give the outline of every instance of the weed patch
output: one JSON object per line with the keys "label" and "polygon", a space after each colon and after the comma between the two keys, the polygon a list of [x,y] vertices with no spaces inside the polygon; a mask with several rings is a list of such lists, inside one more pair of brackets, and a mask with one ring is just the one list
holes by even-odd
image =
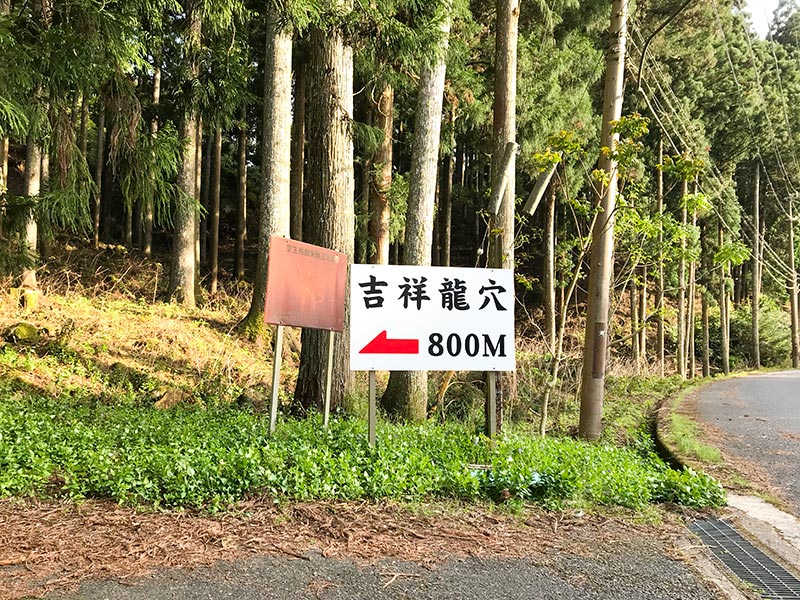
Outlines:
{"label": "weed patch", "polygon": [[670,501],[693,506],[719,505],[725,501],[720,487],[713,480],[689,471],[675,473],[652,456],[634,448],[589,444],[566,438],[537,438],[509,432],[496,444],[456,424],[418,426],[381,424],[377,448],[367,445],[365,425],[358,420],[334,419],[330,428],[323,430],[318,419],[285,422],[274,436],[269,436],[265,417],[228,407],[179,407],[164,411],[134,406],[81,403],[17,393],[0,403],[0,496],[66,497],[77,500],[93,497],[110,498],[122,504],[161,507],[223,508],[254,493],[301,500],[324,499],[398,499],[454,498],[532,501],[551,508],[597,504],[641,508],[652,502]]}

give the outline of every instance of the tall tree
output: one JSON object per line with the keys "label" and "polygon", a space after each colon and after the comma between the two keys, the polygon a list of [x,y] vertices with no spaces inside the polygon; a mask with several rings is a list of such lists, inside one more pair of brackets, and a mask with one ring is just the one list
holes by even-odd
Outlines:
{"label": "tall tree", "polygon": [[[178,182],[180,190],[174,212],[174,230],[169,287],[169,296],[174,298],[181,304],[192,307],[196,304],[195,289],[197,273],[196,240],[196,231],[198,223],[198,216],[196,195],[197,189],[197,157],[199,118],[195,100],[190,98],[183,116],[182,133],[184,147]],[[199,58],[202,28],[202,8],[200,0],[183,0],[182,7],[185,15],[184,46],[186,68],[193,86],[199,77]]]}
{"label": "tall tree", "polygon": [[235,213],[236,217],[236,234],[234,256],[234,271],[237,281],[244,281],[245,271],[244,265],[245,255],[245,247],[247,228],[247,176],[248,172],[247,155],[248,138],[247,117],[246,107],[242,112],[242,116],[238,125],[238,141],[237,197]]}
{"label": "tall tree", "polygon": [[[517,51],[518,29],[520,6],[519,0],[497,0],[497,24],[495,52],[496,58],[493,115],[493,137],[494,147],[492,161],[493,172],[498,175],[503,166],[503,158],[508,144],[516,144]],[[515,208],[516,193],[515,189],[516,156],[512,155],[507,171],[509,175],[496,217],[490,220],[489,267],[501,269],[514,269],[515,217]],[[497,408],[497,426],[502,427],[503,403],[512,401],[516,394],[516,375],[512,372],[502,374],[500,378],[501,393]]]}
{"label": "tall tree", "polygon": [[375,112],[375,125],[383,132],[383,138],[373,158],[374,172],[370,188],[369,209],[370,216],[369,225],[370,237],[375,246],[370,258],[370,262],[376,264],[388,264],[389,260],[390,226],[390,207],[389,196],[392,180],[394,124],[394,87],[388,82],[382,86]]}
{"label": "tall tree", "polygon": [[608,53],[606,60],[606,74],[603,98],[603,121],[601,139],[601,146],[607,150],[601,153],[599,165],[605,175],[601,185],[599,204],[600,213],[593,227],[586,328],[581,385],[581,403],[579,433],[583,439],[596,440],[601,434],[607,345],[609,334],[610,289],[613,267],[614,235],[614,225],[618,179],[617,164],[613,156],[620,136],[614,129],[614,123],[620,119],[622,112],[627,36],[628,0],[612,0]]}
{"label": "tall tree", "polygon": [[252,298],[249,311],[242,324],[248,335],[255,337],[262,332],[267,280],[270,238],[274,236],[289,237],[290,230],[291,111],[292,107],[291,84],[292,42],[292,32],[283,28],[281,16],[273,10],[267,12],[264,66],[264,93],[261,148],[262,160],[258,254]]}
{"label": "tall tree", "polygon": [[303,222],[303,205],[305,158],[305,143],[306,85],[306,68],[304,56],[298,56],[297,63],[294,73],[294,101],[292,131],[291,186],[291,224],[290,231],[292,239],[302,240]]}
{"label": "tall tree", "polygon": [[[414,132],[403,260],[404,264],[430,266],[432,257],[433,221],[437,182],[443,99],[446,69],[445,55],[447,51],[451,22],[451,0],[444,0],[436,7],[440,21],[440,42],[433,58],[424,61],[421,68]],[[392,371],[381,402],[388,413],[396,418],[417,422],[425,421],[427,414],[427,371]]]}
{"label": "tall tree", "polygon": [[[304,210],[303,227],[304,241],[342,252],[352,261],[354,249],[354,186],[352,129],[353,111],[353,49],[348,45],[342,22],[338,21],[328,27],[314,26],[310,27],[306,125],[308,129],[308,211]],[[303,409],[322,408],[325,394],[328,332],[304,328],[302,335],[302,349],[299,372],[295,392],[295,399]],[[346,300],[344,332],[336,336],[332,368],[331,406],[339,407],[353,385],[349,365],[349,295]],[[348,15],[352,9],[352,0],[337,0],[331,4],[339,15]]]}

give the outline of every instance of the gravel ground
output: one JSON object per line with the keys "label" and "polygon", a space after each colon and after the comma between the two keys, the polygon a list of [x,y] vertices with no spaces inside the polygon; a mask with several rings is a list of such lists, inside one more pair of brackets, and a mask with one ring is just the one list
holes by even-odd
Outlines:
{"label": "gravel ground", "polygon": [[644,538],[632,541],[600,546],[589,556],[561,553],[534,560],[522,558],[473,558],[450,559],[430,569],[413,562],[384,560],[371,564],[359,564],[349,560],[323,558],[319,553],[308,553],[309,560],[266,557],[220,563],[214,566],[187,570],[167,570],[152,576],[122,584],[114,582],[85,582],[76,594],[46,596],[54,600],[172,600],[230,599],[245,600],[299,599],[328,600],[394,598],[437,599],[560,599],[679,600],[710,599],[716,597],[684,564],[668,557],[663,542]]}
{"label": "gravel ground", "polygon": [[740,459],[753,463],[765,474],[787,502],[795,514],[800,515],[800,393],[800,372],[794,371],[735,378],[712,384],[699,390],[696,406],[698,419],[723,431],[724,437],[718,441],[726,452]]}

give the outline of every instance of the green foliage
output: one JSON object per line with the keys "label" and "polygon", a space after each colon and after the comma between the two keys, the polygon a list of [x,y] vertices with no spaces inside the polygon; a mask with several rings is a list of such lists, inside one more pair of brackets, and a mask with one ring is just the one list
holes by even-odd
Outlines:
{"label": "green foliage", "polygon": [[688,182],[693,181],[702,173],[705,167],[705,162],[701,159],[695,158],[688,154],[683,155],[665,156],[663,164],[658,167],[665,173],[680,181],[684,181]]}
{"label": "green foliage", "polygon": [[[106,497],[125,504],[160,506],[221,508],[254,492],[299,499],[422,498],[438,497],[479,498],[515,498],[539,502],[551,508],[591,504],[615,504],[639,509],[649,502],[667,500],[701,506],[723,502],[712,479],[692,473],[676,473],[634,449],[590,444],[569,439],[544,439],[513,432],[494,444],[458,425],[405,426],[381,424],[378,447],[372,448],[367,443],[364,423],[335,418],[327,431],[321,428],[319,419],[285,422],[271,438],[266,417],[223,407],[202,409],[182,407],[163,411],[126,405],[105,405],[63,398],[49,399],[16,392],[6,384],[0,409],[0,496],[19,495],[62,496],[71,498]],[[489,470],[476,469],[473,465],[488,465]]]}
{"label": "green foliage", "polygon": [[[789,367],[791,356],[791,336],[790,317],[775,301],[770,298],[762,296],[759,313],[760,357],[762,365],[766,367]],[[748,364],[753,364],[752,347],[752,316],[750,303],[744,303],[732,311],[730,339],[731,355]]]}
{"label": "green foliage", "polygon": [[729,241],[716,251],[713,261],[717,264],[724,264],[729,263],[737,266],[742,264],[751,257],[750,248],[740,241],[737,240],[733,241]]}

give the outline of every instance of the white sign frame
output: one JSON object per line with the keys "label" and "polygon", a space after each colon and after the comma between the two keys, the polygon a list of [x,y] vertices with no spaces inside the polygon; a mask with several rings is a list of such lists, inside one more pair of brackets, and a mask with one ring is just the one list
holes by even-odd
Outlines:
{"label": "white sign frame", "polygon": [[350,368],[354,371],[422,370],[427,371],[514,371],[516,367],[514,313],[515,303],[513,270],[497,269],[353,264],[350,275]]}

